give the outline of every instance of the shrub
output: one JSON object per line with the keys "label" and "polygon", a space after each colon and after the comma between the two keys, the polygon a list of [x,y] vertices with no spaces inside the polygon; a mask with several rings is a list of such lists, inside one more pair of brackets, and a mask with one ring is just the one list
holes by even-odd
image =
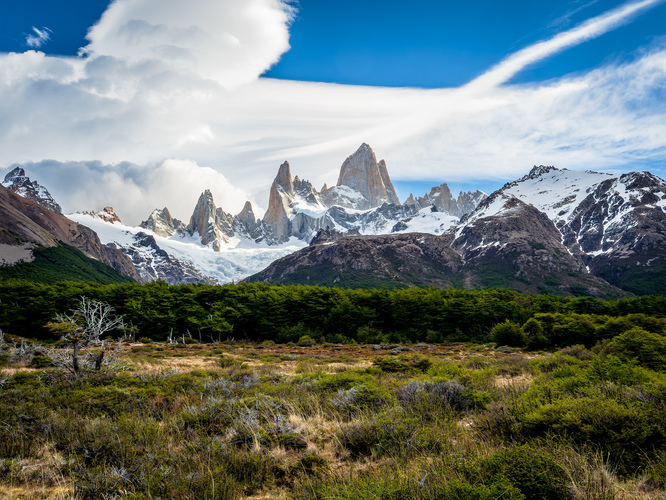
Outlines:
{"label": "shrub", "polygon": [[614,400],[588,397],[576,399],[562,399],[550,404],[543,405],[519,417],[523,425],[523,431],[526,436],[539,436],[558,435],[578,444],[588,443],[598,446],[618,468],[619,472],[625,474],[633,471],[645,462],[645,456],[653,450],[662,448],[666,442],[666,429],[662,418],[655,417],[635,406],[624,406]]}
{"label": "shrub", "polygon": [[373,358],[373,365],[385,372],[404,372],[417,370],[426,373],[433,364],[432,359],[424,355],[419,354],[415,354],[410,356],[406,355],[396,356],[377,356]]}
{"label": "shrub", "polygon": [[38,353],[33,356],[33,357],[29,365],[35,368],[47,368],[53,366],[53,360],[47,356]]}
{"label": "shrub", "polygon": [[475,468],[482,477],[487,477],[492,481],[501,478],[505,478],[523,494],[527,500],[560,499],[566,496],[566,487],[567,477],[565,472],[556,462],[552,456],[542,450],[535,449],[526,444],[511,448],[503,449],[489,457],[478,461]]}
{"label": "shrub", "polygon": [[628,386],[648,381],[649,379],[643,368],[636,366],[637,362],[633,360],[624,361],[614,355],[610,355],[605,358],[596,358],[592,361],[590,373],[592,379],[601,380],[606,380]]}
{"label": "shrub", "polygon": [[483,407],[487,401],[488,395],[484,393],[479,393],[455,381],[431,382],[413,381],[399,388],[396,394],[396,398],[404,407],[410,407],[421,410],[431,411],[435,408],[440,408],[451,409],[455,411],[466,411],[479,405]]}
{"label": "shrub", "polygon": [[447,500],[494,500],[498,499],[507,500],[523,500],[526,498],[521,491],[504,478],[497,477],[495,481],[488,485],[482,484],[472,484],[456,479],[452,479],[446,484],[444,496]]}
{"label": "shrub", "polygon": [[522,327],[526,340],[526,344],[529,349],[534,350],[542,349],[549,346],[550,342],[546,335],[544,333],[544,329],[541,323],[534,318],[530,318]]}
{"label": "shrub", "polygon": [[507,320],[503,323],[498,324],[491,330],[491,339],[499,345],[505,345],[515,347],[522,347],[526,345],[526,337],[520,325]]}
{"label": "shrub", "polygon": [[603,349],[602,353],[608,354],[611,353],[623,358],[634,358],[643,366],[656,371],[666,371],[666,338],[660,334],[649,332],[641,328],[635,327],[617,336]]}
{"label": "shrub", "polygon": [[346,427],[341,430],[338,437],[341,445],[350,452],[353,457],[394,455],[399,454],[419,446],[418,432],[420,427],[415,419],[406,419],[401,421],[385,420],[358,423]]}
{"label": "shrub", "polygon": [[371,408],[378,408],[387,404],[387,393],[377,387],[366,385],[361,385],[345,390],[340,390],[331,400],[332,405],[339,409],[349,413],[360,409]]}
{"label": "shrub", "polygon": [[304,335],[299,338],[299,339],[297,343],[298,346],[305,347],[311,346],[316,344],[316,342],[313,338],[308,335]]}

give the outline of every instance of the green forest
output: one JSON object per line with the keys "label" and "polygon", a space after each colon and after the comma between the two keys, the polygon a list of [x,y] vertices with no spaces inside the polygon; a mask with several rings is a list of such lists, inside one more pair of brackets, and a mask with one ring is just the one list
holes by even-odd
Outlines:
{"label": "green forest", "polygon": [[64,281],[53,285],[11,280],[0,282],[0,328],[7,334],[43,340],[58,340],[44,327],[56,314],[70,311],[81,296],[110,304],[132,326],[132,337],[163,341],[169,336],[190,338],[200,342],[233,340],[252,341],[296,342],[305,335],[321,343],[443,342],[460,341],[486,342],[497,340],[506,345],[542,349],[580,344],[589,347],[635,328],[649,333],[662,334],[666,331],[666,297],[652,296],[606,301],[591,297],[570,298],[545,295],[530,295],[504,289],[477,291],[430,288],[355,290],[307,286],[283,286],[241,283],[222,286],[202,285],[184,285],[170,286],[160,281],[147,284],[127,283],[106,285]]}

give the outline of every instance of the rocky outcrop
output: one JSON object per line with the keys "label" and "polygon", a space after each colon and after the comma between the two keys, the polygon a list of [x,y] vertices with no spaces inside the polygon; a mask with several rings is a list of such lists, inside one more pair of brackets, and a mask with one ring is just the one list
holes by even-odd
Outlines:
{"label": "rocky outcrop", "polygon": [[230,238],[234,236],[232,225],[233,221],[232,215],[226,213],[220,208],[216,208],[211,191],[207,189],[200,197],[192,215],[186,231],[191,235],[197,232],[203,245],[211,245],[215,251],[220,251],[222,243],[228,243]]}
{"label": "rocky outcrop", "polygon": [[180,229],[184,229],[185,225],[179,220],[172,217],[167,207],[160,209],[156,209],[152,212],[147,220],[140,223],[139,227],[150,230],[159,236],[165,237],[171,237]]}
{"label": "rocky outcrop", "polygon": [[217,280],[203,274],[195,266],[190,263],[179,260],[171,256],[158,245],[154,237],[142,232],[135,234],[133,244],[118,251],[130,257],[143,282],[162,280],[170,284],[187,284],[194,283],[217,284]]}
{"label": "rocky outcrop", "polygon": [[59,214],[63,214],[61,208],[45,187],[41,186],[37,181],[31,181],[25,174],[25,170],[18,166],[6,175],[2,184],[6,188],[20,196]]}
{"label": "rocky outcrop", "polygon": [[291,235],[290,222],[291,209],[293,205],[294,189],[289,164],[286,160],[279,168],[278,173],[271,186],[270,191],[268,208],[264,217],[263,222],[273,240],[280,243],[288,241]]}
{"label": "rocky outcrop", "polygon": [[389,176],[385,160],[381,159],[378,164],[379,173],[382,180],[387,193],[388,199],[387,201],[389,204],[400,205],[399,199]]}
{"label": "rocky outcrop", "polygon": [[105,221],[112,224],[115,223],[122,223],[120,219],[114,211],[112,207],[108,206],[99,211],[88,212],[84,211],[83,214],[90,215],[94,217]]}
{"label": "rocky outcrop", "polygon": [[236,215],[233,221],[233,231],[240,236],[251,240],[258,241],[262,240],[264,236],[260,222],[256,218],[250,201],[246,202],[242,211]]}

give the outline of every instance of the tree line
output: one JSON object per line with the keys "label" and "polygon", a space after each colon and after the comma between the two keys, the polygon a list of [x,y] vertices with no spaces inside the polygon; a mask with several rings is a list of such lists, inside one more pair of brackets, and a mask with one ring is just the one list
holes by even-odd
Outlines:
{"label": "tree line", "polygon": [[[128,283],[108,285],[64,281],[53,285],[14,280],[0,282],[0,329],[8,334],[43,340],[57,340],[52,332],[45,327],[55,316],[73,310],[81,297],[108,303],[121,315],[136,337],[160,341],[185,335],[202,342],[234,340],[293,342],[306,335],[323,342],[346,343],[492,341],[493,329],[506,322],[522,327],[524,343],[544,348],[582,343],[588,346],[637,326],[661,334],[666,333],[666,297],[648,296],[607,301],[592,297],[573,298],[545,295],[531,295],[505,289],[474,291],[429,288],[353,290],[312,286],[287,286],[243,283],[218,286],[196,284],[171,286],[161,281],[146,284]],[[538,335],[537,342],[530,335]]]}

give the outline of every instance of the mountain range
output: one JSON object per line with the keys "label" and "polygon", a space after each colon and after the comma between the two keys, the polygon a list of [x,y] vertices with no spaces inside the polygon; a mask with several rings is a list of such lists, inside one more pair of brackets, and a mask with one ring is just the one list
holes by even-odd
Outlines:
{"label": "mountain range", "polygon": [[[249,201],[236,216],[217,206],[210,191],[202,193],[187,223],[174,219],[167,208],[154,210],[137,228],[124,225],[109,206],[100,211],[68,214],[71,225],[93,229],[102,249],[88,255],[113,264],[125,274],[143,282],[161,279],[171,283],[225,283],[239,280],[348,286],[457,286],[467,288],[505,286],[524,291],[614,297],[628,294],[666,293],[665,228],[666,182],[648,172],[634,172],[621,175],[576,171],[540,166],[488,196],[480,191],[461,193],[455,198],[445,182],[422,196],[411,196],[401,205],[383,159],[379,161],[368,144],[364,144],[342,163],[337,185],[316,190],[309,181],[292,176],[289,162],[281,164],[270,188],[268,207],[262,219],[257,218]],[[2,182],[6,192],[61,217],[60,208],[43,186],[29,180],[20,166],[16,166]],[[5,236],[2,255],[9,255],[10,244]],[[0,213],[3,230],[7,231],[6,213]],[[71,241],[59,233],[54,240]]]}

